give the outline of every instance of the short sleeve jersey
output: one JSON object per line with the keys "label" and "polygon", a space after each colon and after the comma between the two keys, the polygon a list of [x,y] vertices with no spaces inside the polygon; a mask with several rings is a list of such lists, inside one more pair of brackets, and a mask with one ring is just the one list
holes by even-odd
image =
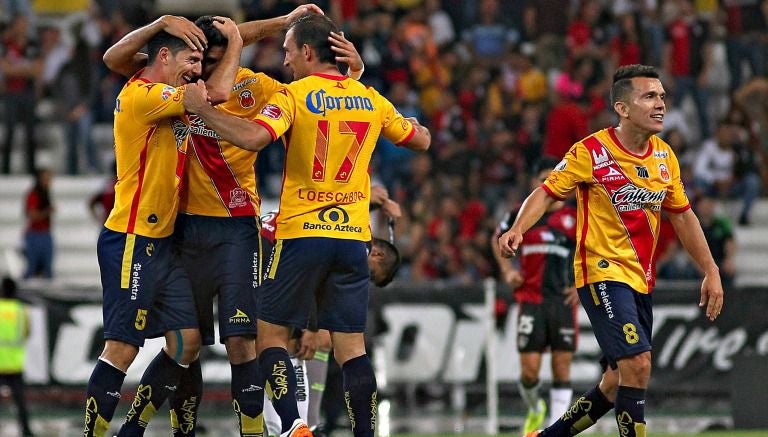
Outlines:
{"label": "short sleeve jersey", "polygon": [[186,156],[189,127],[183,104],[184,86],[176,88],[166,84],[149,82],[143,78],[141,70],[129,80],[118,95],[114,112],[114,132],[117,169],[117,181],[115,187],[115,204],[105,224],[107,228],[114,231],[161,238],[172,234],[179,203],[179,189]]}
{"label": "short sleeve jersey", "polygon": [[652,260],[659,234],[661,208],[677,214],[691,208],[681,180],[678,161],[669,145],[655,135],[651,137],[647,151],[641,156],[632,153],[621,145],[612,127],[598,132],[573,145],[542,186],[551,197],[562,200],[575,189],[577,198],[577,244],[574,262],[576,286],[581,287],[587,284],[607,280],[625,283],[640,293],[651,293],[655,280],[655,267]]}
{"label": "short sleeve jersey", "polygon": [[[181,199],[180,211],[191,214],[220,217],[237,216],[258,216],[260,208],[260,200],[257,189],[254,165],[257,158],[257,153],[239,148],[221,139],[218,134],[206,126],[201,118],[195,115],[190,115],[191,133],[188,162],[185,171]],[[267,99],[283,84],[262,73],[256,73],[249,69],[241,67],[237,72],[235,83],[227,101],[216,106],[222,111],[245,119],[253,119],[265,104]]]}
{"label": "short sleeve jersey", "polygon": [[276,226],[276,239],[308,237],[326,237],[364,241],[371,240],[369,209],[370,183],[368,167],[376,143],[380,135],[397,144],[406,143],[414,134],[414,126],[399,113],[390,102],[372,88],[367,88],[356,80],[336,75],[314,74],[285,86],[272,96],[255,120],[269,130],[274,140],[284,134],[286,154],[281,197]]}

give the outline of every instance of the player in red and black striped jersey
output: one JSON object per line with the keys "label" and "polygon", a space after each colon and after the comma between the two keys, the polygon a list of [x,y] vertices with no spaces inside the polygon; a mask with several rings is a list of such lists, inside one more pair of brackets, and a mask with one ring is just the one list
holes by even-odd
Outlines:
{"label": "player in red and black striped jersey", "polygon": [[[504,282],[514,289],[514,298],[518,306],[517,340],[522,372],[518,384],[519,391],[528,408],[524,429],[525,433],[542,427],[548,407],[539,392],[541,384],[539,377],[543,353],[550,349],[553,380],[550,391],[549,416],[555,419],[565,412],[571,402],[570,371],[572,357],[577,345],[578,328],[576,320],[576,304],[578,300],[574,283],[572,263],[575,245],[576,213],[575,209],[563,202],[555,202],[549,209],[525,234],[517,269],[510,260],[501,257],[496,239],[509,229],[519,209],[506,215],[490,243]],[[531,178],[531,189],[536,188],[547,176],[556,163],[545,161],[539,165],[540,171]]]}

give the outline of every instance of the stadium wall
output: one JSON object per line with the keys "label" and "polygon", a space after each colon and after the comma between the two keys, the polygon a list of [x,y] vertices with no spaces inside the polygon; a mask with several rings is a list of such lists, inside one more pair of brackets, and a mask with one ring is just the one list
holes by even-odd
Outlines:
{"label": "stadium wall", "polygon": [[[448,384],[484,385],[487,334],[482,287],[455,287],[432,284],[418,287],[396,287],[372,290],[370,321],[371,344],[382,384],[418,383],[439,381]],[[697,304],[699,296],[698,283],[683,287],[657,287],[654,291],[654,368],[651,389],[658,392],[729,395],[734,371],[743,356],[768,355],[768,319],[764,316],[768,303],[768,289],[763,287],[732,290],[727,294],[724,311],[716,322],[708,322]],[[85,386],[95,361],[102,348],[102,319],[100,302],[89,293],[72,292],[55,294],[35,293],[31,309],[32,331],[29,341],[25,377],[30,384],[42,386]],[[495,367],[499,383],[512,383],[519,373],[515,331],[514,305],[507,320],[496,321],[495,341],[497,348]],[[572,373],[574,386],[593,384],[600,372],[598,347],[585,314],[579,311],[579,322],[581,329]],[[206,384],[228,383],[230,371],[223,344],[207,348],[203,360],[203,373]],[[162,339],[148,340],[128,374],[127,383],[137,382],[143,369],[162,346]],[[544,381],[549,379],[549,364],[544,362]]]}

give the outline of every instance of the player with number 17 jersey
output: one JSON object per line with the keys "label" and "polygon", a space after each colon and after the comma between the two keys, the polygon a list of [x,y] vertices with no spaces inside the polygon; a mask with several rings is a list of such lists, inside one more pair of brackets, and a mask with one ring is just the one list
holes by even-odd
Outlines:
{"label": "player with number 17 jersey", "polygon": [[541,187],[550,195],[560,201],[575,189],[581,214],[577,216],[577,244],[574,262],[576,287],[603,281],[615,281],[623,283],[640,293],[650,293],[654,284],[653,254],[658,240],[661,207],[676,214],[691,208],[680,178],[679,164],[670,146],[657,136],[651,136],[646,154],[639,156],[622,147],[612,127],[597,132],[572,146]]}
{"label": "player with number 17 jersey", "polygon": [[275,93],[254,121],[268,129],[274,139],[284,134],[286,152],[284,176],[276,234],[277,239],[308,237],[323,237],[367,241],[371,239],[369,211],[370,182],[368,167],[378,136],[382,135],[397,144],[407,143],[415,133],[414,126],[399,113],[390,102],[375,90],[347,77],[316,73],[289,84]]}

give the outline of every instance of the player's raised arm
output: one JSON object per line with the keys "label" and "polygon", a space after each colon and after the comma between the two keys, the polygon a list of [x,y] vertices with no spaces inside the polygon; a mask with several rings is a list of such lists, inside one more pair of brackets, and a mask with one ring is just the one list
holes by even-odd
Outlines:
{"label": "player's raised arm", "polygon": [[[214,105],[226,101],[231,93],[240,64],[240,59],[243,43],[236,23],[228,17],[216,16],[214,17],[202,17],[195,21],[196,25],[202,28],[206,34],[210,35],[211,39],[218,39],[219,32],[227,41],[210,41],[210,49],[206,54],[203,61],[204,72],[203,76],[207,89],[209,102]],[[211,55],[211,51],[217,46],[227,46],[220,59]],[[205,26],[212,26],[217,32]],[[209,20],[204,22],[205,18]]]}
{"label": "player's raised arm", "polygon": [[238,147],[253,151],[260,151],[273,141],[271,133],[261,125],[220,111],[210,105],[208,99],[205,84],[200,80],[195,84],[187,84],[184,96],[184,105],[187,111],[199,115],[207,126],[219,134],[221,138]]}
{"label": "player's raised arm", "polygon": [[172,35],[180,38],[187,43],[190,49],[203,51],[207,45],[207,41],[201,29],[184,17],[165,15],[147,25],[139,28],[127,34],[107,50],[103,56],[103,61],[111,71],[127,76],[131,76],[140,69],[147,65],[147,54],[139,52],[151,39],[161,31],[165,31]]}
{"label": "player's raised arm", "polygon": [[700,224],[695,214],[690,208],[680,213],[670,213],[669,217],[677,235],[683,246],[704,273],[704,277],[701,288],[700,307],[704,307],[706,315],[710,320],[716,319],[722,310],[724,299],[724,294],[718,268],[711,254]]}
{"label": "player's raised arm", "polygon": [[299,17],[307,13],[324,14],[322,10],[317,6],[313,4],[301,5],[288,14],[282,16],[264,20],[254,20],[242,23],[237,26],[243,39],[244,46],[252,44],[263,38],[276,34],[284,29],[288,28],[289,24]]}
{"label": "player's raised arm", "polygon": [[399,145],[415,151],[425,151],[429,149],[431,142],[431,134],[429,129],[420,124],[417,119],[413,117],[405,118],[414,126],[414,133],[409,140]]}
{"label": "player's raised arm", "polygon": [[364,69],[364,63],[359,53],[352,42],[347,40],[343,32],[336,33],[332,31],[328,39],[331,44],[331,48],[336,54],[336,61],[348,65],[347,76],[357,80],[361,79]]}

